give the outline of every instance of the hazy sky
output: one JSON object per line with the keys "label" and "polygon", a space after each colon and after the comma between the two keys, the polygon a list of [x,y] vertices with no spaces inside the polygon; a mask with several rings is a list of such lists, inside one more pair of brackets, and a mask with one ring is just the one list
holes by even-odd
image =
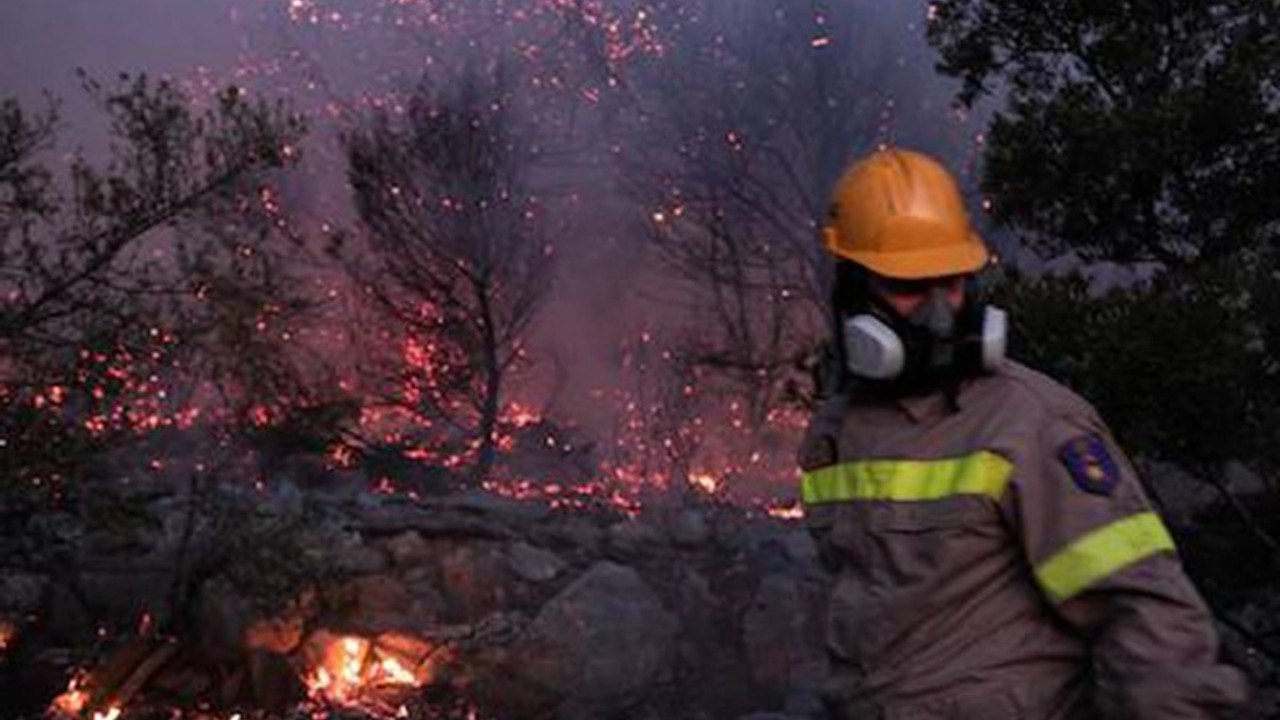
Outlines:
{"label": "hazy sky", "polygon": [[6,0],[0,4],[0,88],[25,95],[45,87],[63,94],[75,87],[75,67],[85,67],[96,71],[149,70],[155,73],[184,74],[201,65],[223,65],[238,52],[239,39],[231,18],[232,0]]}
{"label": "hazy sky", "polygon": [[[316,5],[318,0],[3,0],[0,4],[0,90],[27,98],[45,88],[66,95],[76,87],[74,68],[83,67],[97,72],[140,71],[184,77],[202,68],[226,72],[247,57],[279,52],[285,43],[262,19],[269,12],[279,13],[291,3]],[[925,5],[924,1],[843,0],[872,8],[868,14],[884,19],[903,51],[905,61],[919,68],[919,81],[937,87],[942,105],[947,101],[950,84],[936,80],[930,68],[930,54],[922,38],[919,23]],[[336,0],[322,6],[346,9],[362,5],[352,0]],[[362,0],[367,7],[377,4],[377,0]],[[483,0],[455,0],[480,4]]]}
{"label": "hazy sky", "polygon": [[[385,48],[372,47],[369,38],[386,38],[388,44],[414,42],[401,31],[383,26],[371,31],[368,17],[387,0],[0,0],[0,94],[34,102],[45,89],[63,98],[64,135],[75,146],[94,145],[102,124],[99,119],[78,123],[90,108],[79,88],[74,69],[82,67],[98,78],[110,78],[115,72],[145,72],[189,82],[203,78],[209,86],[220,86],[232,80],[249,84],[285,86],[303,93],[306,82],[298,78],[306,63],[278,64],[292,49],[303,48],[324,67],[324,76],[338,94],[361,91],[385,79],[388,66],[402,59]],[[622,208],[614,207],[579,224],[579,252],[567,253],[544,333],[553,347],[593,345],[600,355],[617,342],[618,314],[636,315],[625,307],[636,295],[627,273],[632,271],[636,252],[618,238],[626,233],[626,222],[616,217]],[[899,58],[900,78],[925,99],[920,107],[898,109],[943,123],[954,84],[936,76],[932,68],[933,56],[922,37],[923,0],[839,0],[866,8],[867,23],[884,28],[881,36]],[[295,192],[305,195],[343,195],[341,172],[330,170],[300,182]],[[356,32],[339,33],[326,31],[329,9],[346,14],[337,26],[369,11]],[[289,8],[324,11],[326,19],[315,25],[287,22]],[[301,104],[311,109],[323,104],[324,94],[313,88]],[[453,0],[483,6],[504,0]],[[303,200],[313,208],[326,202],[310,196]],[[975,131],[973,122],[959,132]],[[572,237],[564,243],[572,251]],[[398,0],[425,3],[433,0]]]}

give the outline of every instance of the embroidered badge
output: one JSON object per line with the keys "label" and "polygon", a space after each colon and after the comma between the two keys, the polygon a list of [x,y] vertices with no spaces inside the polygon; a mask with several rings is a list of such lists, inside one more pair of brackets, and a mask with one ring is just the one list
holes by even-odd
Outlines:
{"label": "embroidered badge", "polygon": [[1065,444],[1060,451],[1060,455],[1076,485],[1085,492],[1106,496],[1110,495],[1121,477],[1118,466],[1102,439],[1096,435],[1087,435],[1075,439]]}

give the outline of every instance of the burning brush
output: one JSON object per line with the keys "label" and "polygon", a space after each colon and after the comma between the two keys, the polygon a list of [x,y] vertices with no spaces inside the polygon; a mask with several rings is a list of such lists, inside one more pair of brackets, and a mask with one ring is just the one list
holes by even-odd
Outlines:
{"label": "burning brush", "polygon": [[49,715],[54,718],[76,718],[89,717],[93,720],[119,720],[123,712],[121,705],[113,702],[106,703],[104,709],[92,710],[92,715],[85,715],[90,711],[93,697],[89,673],[81,669],[69,681],[66,691],[53,700],[49,709]]}
{"label": "burning brush", "polygon": [[437,673],[439,659],[433,647],[417,639],[406,635],[388,633],[373,639],[350,635],[338,635],[318,630],[308,641],[301,654],[306,667],[304,679],[312,703],[355,709],[380,717],[395,717],[403,714],[404,700],[414,691],[430,683]]}
{"label": "burning brush", "polygon": [[[329,717],[333,711],[352,712],[368,718],[407,718],[419,692],[442,675],[443,665],[451,655],[446,647],[393,631],[374,637],[342,635],[319,629],[287,660],[306,688],[306,699],[296,708],[312,718]],[[171,641],[137,639],[119,650],[94,671],[77,670],[64,691],[49,704],[47,715],[52,720],[127,720],[131,714],[125,708],[148,706],[147,688],[166,673],[166,666],[178,658],[178,644]],[[174,709],[173,717],[187,717],[181,711]],[[196,717],[216,717],[203,712]],[[217,715],[225,719],[236,715]]]}
{"label": "burning brush", "polygon": [[0,662],[3,662],[10,647],[13,643],[16,637],[17,631],[16,626],[11,622],[4,620],[0,620]]}

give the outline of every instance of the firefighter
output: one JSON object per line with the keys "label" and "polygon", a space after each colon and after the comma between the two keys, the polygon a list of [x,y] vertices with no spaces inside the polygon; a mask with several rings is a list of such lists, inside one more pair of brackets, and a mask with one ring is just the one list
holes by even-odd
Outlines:
{"label": "firefighter", "polygon": [[1089,403],[1042,374],[1005,358],[1006,318],[1002,310],[982,304],[975,293],[975,275],[990,262],[983,241],[973,230],[954,180],[939,163],[919,153],[890,148],[854,164],[835,189],[823,243],[838,263],[833,303],[839,380],[815,413],[800,454],[806,521],[834,578],[827,610],[826,641],[831,670],[822,695],[832,715],[843,720],[1096,720],[1204,720],[1230,717],[1247,702],[1242,674],[1218,661],[1218,642],[1209,612],[1180,566],[1173,541],[1107,428]]}

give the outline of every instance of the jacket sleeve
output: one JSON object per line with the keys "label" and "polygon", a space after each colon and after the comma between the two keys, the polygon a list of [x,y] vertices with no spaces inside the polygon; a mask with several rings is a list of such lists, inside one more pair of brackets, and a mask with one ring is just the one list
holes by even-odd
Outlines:
{"label": "jacket sleeve", "polygon": [[1149,503],[1132,468],[1101,422],[1088,414],[1055,418],[1046,421],[1014,474],[1012,520],[1036,582],[1056,614],[1090,642],[1094,663],[1097,709],[1106,720],[1217,720],[1231,717],[1246,701],[1247,689],[1241,672],[1218,661],[1218,638],[1206,606],[1184,572],[1169,533]]}

